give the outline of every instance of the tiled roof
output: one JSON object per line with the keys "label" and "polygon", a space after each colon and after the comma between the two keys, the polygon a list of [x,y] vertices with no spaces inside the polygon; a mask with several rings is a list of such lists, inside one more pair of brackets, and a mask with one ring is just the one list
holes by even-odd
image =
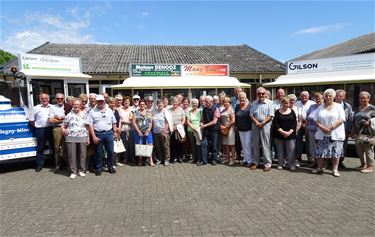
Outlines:
{"label": "tiled roof", "polygon": [[308,54],[306,54],[289,61],[307,60],[312,59],[327,58],[331,57],[348,56],[356,54],[375,52],[375,33],[373,32],[344,42],[339,44],[334,45]]}
{"label": "tiled roof", "polygon": [[182,46],[160,45],[114,45],[92,44],[56,44],[48,42],[28,52],[28,53],[61,56],[80,57],[83,65],[83,72],[90,74],[109,74],[128,73],[129,64],[134,63],[173,64],[229,64],[231,73],[285,73],[285,65],[281,62],[274,59],[246,45],[226,46]]}

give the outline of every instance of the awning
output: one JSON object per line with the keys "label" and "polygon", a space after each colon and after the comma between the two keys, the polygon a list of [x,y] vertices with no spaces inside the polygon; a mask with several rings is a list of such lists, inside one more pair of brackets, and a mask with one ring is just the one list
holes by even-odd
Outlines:
{"label": "awning", "polygon": [[122,84],[112,86],[112,88],[117,89],[173,89],[182,88],[186,89],[193,88],[223,88],[246,87],[252,87],[248,84],[239,82],[237,78],[233,77],[219,76],[192,76],[190,77],[130,77],[124,80]]}
{"label": "awning", "polygon": [[275,82],[267,83],[262,86],[267,87],[288,86],[317,85],[340,84],[362,83],[369,82],[375,82],[375,70],[368,69],[370,70],[363,70],[343,71],[320,73],[312,73],[290,74],[284,75],[277,78]]}
{"label": "awning", "polygon": [[89,75],[83,74],[84,73],[72,72],[63,72],[65,71],[58,72],[54,71],[52,72],[44,71],[40,71],[32,70],[34,71],[25,70],[21,72],[23,72],[26,76],[32,77],[40,79],[47,78],[74,78],[89,79],[93,78]]}

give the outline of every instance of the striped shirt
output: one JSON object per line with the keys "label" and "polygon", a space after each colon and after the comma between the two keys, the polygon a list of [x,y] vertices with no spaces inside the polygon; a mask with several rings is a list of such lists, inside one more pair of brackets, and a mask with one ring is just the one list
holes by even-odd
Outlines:
{"label": "striped shirt", "polygon": [[260,122],[262,122],[267,116],[274,117],[274,113],[273,104],[272,100],[266,99],[262,102],[261,102],[257,100],[253,101],[251,110],[250,114],[257,120]]}

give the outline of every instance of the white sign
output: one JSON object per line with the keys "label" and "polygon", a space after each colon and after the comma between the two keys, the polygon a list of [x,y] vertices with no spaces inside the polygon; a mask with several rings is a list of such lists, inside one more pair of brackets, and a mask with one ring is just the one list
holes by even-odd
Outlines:
{"label": "white sign", "polygon": [[20,54],[18,58],[20,67],[22,72],[33,71],[39,71],[60,72],[64,72],[81,73],[81,65],[80,58],[68,57],[63,57],[47,55],[31,54]]}
{"label": "white sign", "polygon": [[307,73],[323,72],[344,71],[348,71],[368,69],[375,69],[375,53],[370,53],[366,54],[361,54],[349,56],[331,58],[310,60],[298,61],[291,61],[287,63],[288,74]]}

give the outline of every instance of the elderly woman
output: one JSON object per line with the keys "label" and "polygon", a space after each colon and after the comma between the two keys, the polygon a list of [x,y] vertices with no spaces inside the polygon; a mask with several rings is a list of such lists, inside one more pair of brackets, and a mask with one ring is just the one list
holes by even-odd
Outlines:
{"label": "elderly woman", "polygon": [[180,127],[184,125],[186,119],[184,110],[179,106],[178,101],[176,97],[172,97],[171,99],[172,107],[168,110],[171,115],[172,119],[172,127],[173,132],[172,132],[170,140],[171,152],[172,164],[176,161],[180,163],[182,162],[183,149],[183,145],[181,141],[180,142],[178,138],[179,134],[179,131],[177,130],[177,126],[181,126]]}
{"label": "elderly woman", "polygon": [[131,103],[131,99],[128,95],[123,98],[122,108],[121,106],[118,110],[121,122],[120,127],[121,132],[120,135],[126,150],[123,154],[122,152],[122,156],[120,159],[121,162],[132,162],[134,159],[135,153],[134,146],[135,148],[134,137],[134,131],[132,125],[132,116],[133,114],[132,109],[130,105]]}
{"label": "elderly woman", "polygon": [[170,127],[168,121],[168,112],[164,107],[163,100],[158,98],[157,103],[157,109],[154,111],[152,119],[153,119],[153,139],[157,155],[159,159],[163,162],[165,166],[169,166],[170,156],[170,136],[169,129]]}
{"label": "elderly woman", "polygon": [[356,150],[361,162],[361,166],[359,168],[362,173],[369,173],[373,172],[374,152],[374,146],[369,143],[359,141],[358,136],[360,134],[375,136],[375,106],[369,103],[371,96],[367,91],[362,91],[359,95],[360,104],[358,109],[355,111],[354,116],[353,122],[354,126],[353,128],[352,135],[354,135],[355,141]]}
{"label": "elderly woman", "polygon": [[243,164],[248,165],[252,164],[253,162],[251,139],[252,134],[251,131],[252,122],[250,118],[251,105],[248,101],[247,98],[246,93],[242,92],[238,95],[238,98],[240,103],[236,106],[235,111],[235,127],[239,134],[240,139],[244,156],[243,160]]}
{"label": "elderly woman", "polygon": [[87,119],[87,113],[81,110],[82,103],[80,99],[75,99],[73,102],[73,108],[71,112],[66,116],[62,125],[62,129],[66,144],[68,157],[69,157],[69,166],[71,173],[70,178],[73,179],[78,175],[82,177],[86,176],[85,175],[86,163],[86,156],[87,146],[90,142],[89,139],[89,135]]}
{"label": "elderly woman", "polygon": [[292,172],[296,170],[295,161],[295,145],[297,122],[296,115],[294,111],[289,106],[289,97],[283,97],[280,102],[282,107],[275,112],[275,116],[272,123],[272,132],[277,153],[276,151],[279,164],[277,168],[282,171],[284,164],[284,157],[288,157],[288,166]]}
{"label": "elderly woman", "polygon": [[[308,143],[309,154],[314,154],[315,149],[316,145],[315,135],[318,129],[316,124],[314,120],[314,112],[323,102],[323,96],[321,93],[317,92],[314,94],[315,104],[311,105],[307,111],[306,114],[306,118],[305,123],[306,131],[305,135],[309,137],[309,139],[307,139]],[[316,168],[317,164],[316,159],[313,159],[312,162],[313,162],[310,168]]]}
{"label": "elderly woman", "polygon": [[336,96],[336,92],[332,89],[328,89],[323,92],[324,101],[323,105],[319,106],[314,113],[314,120],[318,128],[314,138],[317,140],[316,148],[313,156],[317,159],[318,168],[312,172],[318,174],[323,174],[323,167],[326,159],[332,159],[332,164],[333,174],[336,178],[340,176],[338,169],[339,160],[343,153],[343,143],[345,139],[345,129],[344,125],[345,119],[345,113],[342,106],[341,106],[333,101]]}
{"label": "elderly woman", "polygon": [[191,110],[188,112],[186,121],[188,126],[187,133],[191,146],[193,159],[193,163],[197,162],[201,160],[201,136],[200,126],[201,118],[202,114],[198,107],[199,103],[198,99],[192,99],[191,102]]}
{"label": "elderly woman", "polygon": [[[139,107],[138,109],[134,111],[134,115],[132,121],[133,126],[135,131],[134,134],[134,140],[135,144],[153,144],[153,140],[151,131],[152,127],[152,114],[151,112],[146,110],[146,101],[142,99],[139,102]],[[139,160],[138,165],[141,166],[143,165],[143,158],[139,156]],[[151,156],[149,159],[149,164],[150,166],[154,166],[153,160]]]}
{"label": "elderly woman", "polygon": [[235,114],[234,110],[231,105],[231,101],[230,97],[225,97],[224,102],[224,108],[222,112],[221,113],[220,122],[221,130],[224,129],[228,129],[229,133],[225,135],[226,134],[221,134],[221,140],[222,144],[225,148],[226,158],[226,160],[230,166],[234,165],[235,163],[235,136],[234,127],[233,129],[235,122]]}

